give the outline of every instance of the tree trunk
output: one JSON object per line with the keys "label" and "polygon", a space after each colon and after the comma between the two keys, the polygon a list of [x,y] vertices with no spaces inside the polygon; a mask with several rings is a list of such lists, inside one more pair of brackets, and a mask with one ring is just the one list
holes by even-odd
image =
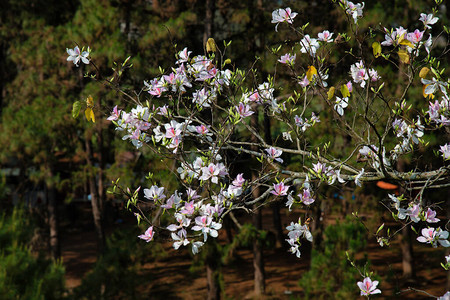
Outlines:
{"label": "tree trunk", "polygon": [[50,236],[50,241],[49,239],[50,247],[50,251],[52,256],[55,260],[59,259],[61,254],[59,234],[59,229],[58,216],[57,207],[56,192],[54,187],[50,186],[47,190],[47,200],[48,220]]}
{"label": "tree trunk", "polygon": [[[405,226],[402,230],[401,235],[401,239],[400,244],[402,252],[402,259],[403,277],[406,279],[411,279],[415,277],[415,273],[414,269],[413,258],[412,235],[410,226]],[[405,162],[400,158],[397,162],[397,171],[403,172],[405,168],[404,166]],[[400,194],[404,193],[400,188]]]}
{"label": "tree trunk", "polygon": [[[265,274],[264,270],[263,249],[260,241],[257,236],[253,241],[253,255],[254,277],[254,296],[261,296],[265,291]],[[257,209],[258,203],[254,205],[253,211],[252,222],[254,227],[258,231],[262,229],[262,209]],[[251,127],[257,129],[258,127],[258,112],[256,107],[254,107],[255,112],[251,117]],[[253,198],[258,198],[261,194],[259,186],[253,187],[252,194]],[[254,169],[252,172],[252,181],[256,181],[258,178],[258,174]],[[256,143],[258,142],[256,137],[252,135],[252,142]],[[251,149],[254,151],[258,151],[258,149]]]}
{"label": "tree trunk", "polygon": [[409,226],[405,226],[402,230],[401,241],[402,258],[403,276],[406,279],[410,279],[414,277],[413,258],[413,252],[411,240],[411,235],[412,237],[411,231],[412,231],[410,227]]}
{"label": "tree trunk", "polygon": [[215,4],[215,0],[206,0],[205,9],[204,30],[203,40],[203,44],[206,48],[206,43],[208,39],[213,37],[214,31],[214,22]]}
{"label": "tree trunk", "polygon": [[220,270],[221,258],[217,250],[216,241],[209,241],[210,244],[208,246],[205,250],[209,252],[208,253],[206,259],[207,286],[207,300],[218,300],[221,298],[220,275]]}
{"label": "tree trunk", "polygon": [[[264,268],[263,249],[263,245],[258,237],[253,240],[253,256],[254,278],[254,296],[262,296],[265,292],[265,275]],[[257,209],[252,216],[253,226],[258,230],[262,230],[262,214],[261,209]]]}
{"label": "tree trunk", "polygon": [[105,246],[105,237],[103,223],[103,218],[101,209],[102,207],[96,186],[96,182],[95,177],[93,173],[93,163],[92,161],[93,155],[91,143],[88,136],[86,137],[85,144],[87,157],[86,158],[88,169],[88,180],[89,190],[91,197],[91,204],[97,238],[97,242],[98,254],[103,253]]}

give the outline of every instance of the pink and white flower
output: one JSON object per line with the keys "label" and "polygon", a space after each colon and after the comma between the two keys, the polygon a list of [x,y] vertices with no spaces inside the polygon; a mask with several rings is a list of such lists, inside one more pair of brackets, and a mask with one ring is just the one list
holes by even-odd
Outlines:
{"label": "pink and white flower", "polygon": [[374,294],[380,294],[381,292],[382,291],[376,288],[379,283],[378,281],[373,281],[368,277],[366,277],[362,282],[358,282],[357,284],[361,291],[360,295],[363,296],[368,296]]}
{"label": "pink and white flower", "polygon": [[153,239],[154,233],[155,233],[153,229],[153,226],[150,226],[145,232],[144,234],[138,236],[139,238],[144,240],[148,243],[149,242]]}
{"label": "pink and white flower", "polygon": [[277,9],[272,12],[272,19],[271,23],[276,23],[275,30],[276,31],[279,24],[285,22],[289,24],[293,24],[293,20],[297,15],[299,13],[294,12],[293,13],[289,7],[288,7],[283,9],[284,8]]}
{"label": "pink and white flower", "polygon": [[88,47],[88,51],[83,51],[82,53],[77,45],[74,49],[71,49],[67,48],[66,50],[69,55],[69,56],[67,59],[67,61],[72,61],[78,68],[78,64],[80,60],[85,64],[89,64],[89,58],[88,60],[89,53],[89,49]]}
{"label": "pink and white flower", "polygon": [[300,197],[300,201],[306,205],[310,205],[315,202],[315,199],[312,198],[311,193],[309,189],[303,189],[303,192],[300,194],[297,195]]}
{"label": "pink and white flower", "polygon": [[292,55],[292,56],[288,53],[284,55],[279,58],[278,62],[285,64],[291,65],[291,67],[294,63],[296,58],[296,54]]}
{"label": "pink and white flower", "polygon": [[332,35],[333,37],[333,33],[331,33],[327,30],[324,30],[324,31],[318,34],[318,40],[321,41],[330,43],[333,42]]}
{"label": "pink and white flower", "polygon": [[286,196],[289,188],[289,186],[285,186],[284,183],[285,182],[281,182],[277,184],[273,184],[273,189],[270,193],[276,196]]}
{"label": "pink and white flower", "polygon": [[427,14],[421,13],[420,16],[419,20],[424,24],[425,28],[429,29],[432,27],[428,25],[432,25],[436,23],[439,19],[438,17],[434,17],[433,14]]}
{"label": "pink and white flower", "polygon": [[281,163],[283,163],[283,161],[280,157],[282,153],[282,150],[274,148],[275,147],[271,147],[267,149],[264,150],[267,152],[270,159],[273,159]]}

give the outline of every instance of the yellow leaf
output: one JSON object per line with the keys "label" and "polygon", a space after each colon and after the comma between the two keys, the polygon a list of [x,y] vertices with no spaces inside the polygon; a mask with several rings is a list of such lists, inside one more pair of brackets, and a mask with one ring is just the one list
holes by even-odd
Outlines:
{"label": "yellow leaf", "polygon": [[403,49],[399,49],[398,52],[399,57],[400,61],[406,64],[408,64],[410,62],[410,58],[408,53],[407,51]]}
{"label": "yellow leaf", "polygon": [[374,42],[372,45],[373,51],[373,56],[374,54],[375,58],[378,58],[381,54],[381,46],[379,42]]}
{"label": "yellow leaf", "polygon": [[215,52],[217,51],[216,46],[215,40],[212,38],[210,38],[207,40],[206,47],[207,52]]}
{"label": "yellow leaf", "polygon": [[342,85],[340,90],[343,97],[345,98],[350,96],[350,93],[346,84],[344,84]]}
{"label": "yellow leaf", "polygon": [[94,112],[91,108],[87,107],[85,111],[85,115],[87,120],[88,121],[92,120],[93,123],[95,123],[95,117]]}
{"label": "yellow leaf", "polygon": [[434,94],[426,94],[425,91],[425,89],[430,85],[426,84],[428,85],[423,85],[423,91],[422,89],[423,96],[424,98],[428,98],[427,97],[432,100],[435,97]]}
{"label": "yellow leaf", "polygon": [[410,47],[413,48],[415,47],[409,40],[405,39],[401,39],[400,43],[399,44],[401,45],[405,45]]}
{"label": "yellow leaf", "polygon": [[90,94],[86,99],[86,101],[87,107],[92,108],[94,107],[94,101],[92,96]]}
{"label": "yellow leaf", "polygon": [[327,93],[328,99],[329,100],[331,100],[333,98],[335,91],[335,87],[331,87]]}
{"label": "yellow leaf", "polygon": [[419,73],[419,77],[421,78],[425,78],[430,70],[428,67],[423,67]]}
{"label": "yellow leaf", "polygon": [[307,71],[306,74],[308,81],[311,81],[314,75],[317,75],[317,71],[315,67],[313,66],[309,66]]}

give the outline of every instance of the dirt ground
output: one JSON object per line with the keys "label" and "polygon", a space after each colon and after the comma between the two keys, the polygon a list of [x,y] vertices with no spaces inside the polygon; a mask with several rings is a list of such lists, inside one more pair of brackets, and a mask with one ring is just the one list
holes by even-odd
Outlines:
{"label": "dirt ground", "polygon": [[[372,240],[367,247],[368,258],[371,262],[372,270],[381,275],[387,274],[391,270],[393,275],[388,280],[385,276],[379,286],[383,293],[376,299],[430,299],[428,295],[415,291],[405,291],[410,287],[425,291],[433,295],[440,296],[445,294],[446,272],[438,263],[444,259],[442,248],[437,250],[425,245],[414,242],[414,252],[417,269],[416,278],[408,283],[401,279],[402,269],[400,248],[396,241],[388,248],[381,248]],[[149,299],[205,299],[206,291],[206,273],[201,273],[196,277],[189,272],[192,257],[185,251],[174,251],[169,242],[163,245],[168,254],[166,258],[155,262],[145,264],[142,269],[145,273],[151,274],[151,280],[143,287],[140,294]],[[297,281],[309,268],[309,257],[305,254],[299,259],[287,252],[289,247],[285,246],[266,250],[264,254],[266,278],[266,294],[265,299],[301,299],[302,290]],[[96,260],[96,250],[95,233],[90,226],[90,230],[78,231],[66,235],[62,241],[62,251],[63,261],[66,268],[66,283],[69,289],[79,285],[83,277],[92,267]],[[223,268],[223,277],[225,285],[225,299],[253,299],[253,276],[252,255],[251,251],[244,249],[237,251],[237,260]],[[223,230],[219,238],[223,243],[226,239]],[[121,224],[114,227],[127,226],[134,226],[129,224]],[[394,296],[395,290],[404,291]],[[355,297],[358,292],[355,282]],[[284,225],[289,221],[284,219]]]}

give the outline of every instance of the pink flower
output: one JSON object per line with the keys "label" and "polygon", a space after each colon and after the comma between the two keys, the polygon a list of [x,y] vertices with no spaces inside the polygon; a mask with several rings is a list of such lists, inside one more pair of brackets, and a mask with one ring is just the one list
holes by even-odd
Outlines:
{"label": "pink flower", "polygon": [[277,61],[284,64],[293,65],[295,61],[296,57],[296,54],[295,54],[292,56],[288,53],[284,55],[280,57],[281,58]]}
{"label": "pink flower", "polygon": [[443,153],[442,154],[442,158],[443,156],[444,160],[449,160],[450,158],[450,143],[448,143],[442,146],[440,146],[440,148],[439,152]]}
{"label": "pink flower", "polygon": [[308,81],[306,74],[304,78],[302,79],[304,80],[299,81],[300,86],[304,88],[305,87],[309,85],[310,83],[309,79]]}
{"label": "pink flower", "polygon": [[145,232],[144,234],[137,236],[141,239],[145,240],[146,242],[150,242],[153,238],[155,232],[153,230],[153,226],[150,226]]}
{"label": "pink flower", "polygon": [[273,184],[273,189],[270,193],[277,196],[286,196],[289,188],[289,186],[285,186],[284,183],[285,182],[281,182],[277,184]]}
{"label": "pink flower", "polygon": [[318,34],[318,39],[319,41],[328,42],[330,43],[334,41],[333,40],[331,37],[333,36],[333,33],[331,33],[327,30],[324,31]]}
{"label": "pink flower", "polygon": [[422,21],[425,27],[426,28],[430,28],[432,27],[428,25],[430,24],[432,25],[436,23],[439,19],[438,17],[433,17],[433,14],[428,14],[421,13],[420,16],[419,20]]}
{"label": "pink flower", "polygon": [[236,106],[236,109],[241,117],[242,118],[248,117],[254,113],[255,112],[251,111],[250,106],[241,102],[240,104],[239,102],[239,106]]}
{"label": "pink flower", "polygon": [[441,246],[446,247],[450,247],[450,242],[446,239],[448,239],[449,234],[447,231],[443,231],[440,227],[438,228],[423,228],[421,232],[422,236],[418,237],[417,240],[422,243],[429,243],[435,248],[439,245],[435,242],[438,242]]}
{"label": "pink flower", "polygon": [[361,291],[361,296],[368,296],[372,294],[379,294],[382,292],[378,289],[376,289],[377,286],[379,282],[377,281],[372,281],[369,277],[365,277],[367,278],[364,278],[363,282],[358,282],[357,284]]}
{"label": "pink flower", "polygon": [[107,120],[112,121],[117,121],[120,117],[121,110],[118,110],[117,105],[116,105],[113,110],[113,111],[110,116],[110,117],[107,118]]}
{"label": "pink flower", "polygon": [[299,196],[301,201],[306,205],[309,205],[315,202],[315,198],[314,200],[311,196],[310,190],[308,189],[303,189],[303,193],[297,195]]}
{"label": "pink flower", "polygon": [[437,217],[436,219],[436,211],[434,211],[429,208],[425,214],[425,220],[429,223],[436,223],[440,221]]}
{"label": "pink flower", "polygon": [[407,34],[407,40],[408,40],[414,44],[416,44],[422,40],[424,32],[419,31],[421,30],[416,29],[415,31]]}
{"label": "pink flower", "polygon": [[277,23],[276,28],[275,26],[275,31],[277,31],[277,26],[278,28],[279,23],[288,22],[286,23],[292,24],[293,20],[297,15],[297,13],[295,12],[291,12],[291,10],[288,6],[287,8],[283,9],[282,8],[274,10],[272,13],[272,19],[271,23]]}
{"label": "pink flower", "polygon": [[264,150],[268,153],[269,158],[273,159],[281,163],[283,163],[283,161],[280,157],[282,153],[282,150],[277,149],[273,147],[271,147],[267,149]]}
{"label": "pink flower", "polygon": [[238,174],[236,178],[232,183],[232,185],[238,187],[242,187],[246,180],[243,177],[243,173],[239,173],[241,174]]}

